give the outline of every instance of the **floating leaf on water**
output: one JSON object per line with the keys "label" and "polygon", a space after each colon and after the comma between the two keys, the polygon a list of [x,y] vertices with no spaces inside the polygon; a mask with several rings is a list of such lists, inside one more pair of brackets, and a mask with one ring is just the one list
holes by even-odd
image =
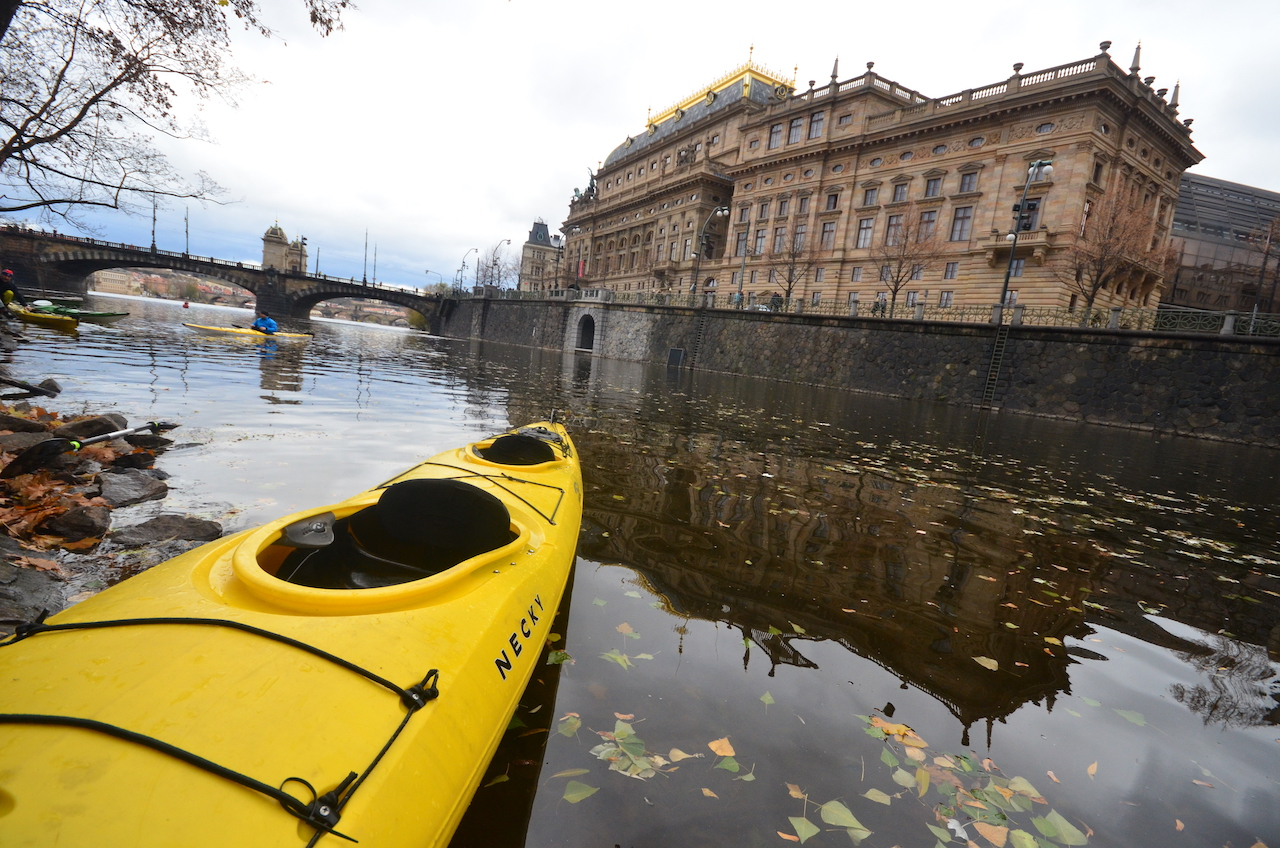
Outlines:
{"label": "floating leaf on water", "polygon": [[1064,708],[1068,713],[1076,717],[1082,717],[1082,714],[1076,711],[1069,708]]}
{"label": "floating leaf on water", "polygon": [[723,757],[713,768],[723,769],[735,774],[740,771],[740,764],[732,757]]}
{"label": "floating leaf on water", "polygon": [[629,669],[635,666],[627,655],[621,653],[614,648],[608,652],[600,654],[600,658],[605,659],[618,664],[625,669]]}
{"label": "floating leaf on water", "polygon": [[803,799],[807,797],[805,793],[800,789],[798,785],[787,783],[786,785],[788,789],[790,797],[797,799]]}
{"label": "floating leaf on water", "polygon": [[563,799],[571,803],[577,803],[594,794],[598,791],[598,787],[592,787],[577,781],[571,780],[566,786]]}
{"label": "floating leaf on water", "polygon": [[486,788],[490,786],[508,781],[510,779],[508,774],[504,773],[498,775],[488,782],[484,784],[482,788]]}
{"label": "floating leaf on water", "polygon": [[761,697],[760,695],[760,700],[767,706],[775,704],[776,702],[772,695],[767,690]]}
{"label": "floating leaf on water", "polygon": [[614,714],[616,719],[623,721],[631,721],[636,717],[632,714],[623,714],[614,712]]}
{"label": "floating leaf on water", "polygon": [[647,653],[636,654],[635,659],[651,660],[655,657],[651,654]]}
{"label": "floating leaf on water", "polygon": [[614,500],[621,501],[625,501],[625,496],[617,494],[616,494],[612,496]]}
{"label": "floating leaf on water", "polygon": [[794,842],[798,842],[800,841],[799,837],[793,834],[785,833],[781,831],[775,831],[779,836],[785,840]]}
{"label": "floating leaf on water", "polygon": [[752,770],[746,774],[736,777],[733,779],[746,782],[752,782],[755,780],[754,771],[754,764]]}
{"label": "floating leaf on water", "polygon": [[801,845],[809,838],[820,832],[818,827],[803,817],[788,817],[798,837]]}
{"label": "floating leaf on water", "polygon": [[1055,826],[1044,817],[1032,817],[1031,822],[1034,827],[1044,836],[1048,838],[1053,838],[1057,836],[1057,830]]}
{"label": "floating leaf on water", "polygon": [[673,762],[677,762],[691,758],[702,758],[705,756],[701,753],[695,754],[689,754],[677,748],[672,748],[668,755],[668,759]]}
{"label": "floating leaf on water", "polygon": [[723,738],[709,742],[708,746],[712,752],[719,756],[726,757],[731,757],[735,755],[735,751],[727,736]]}
{"label": "floating leaf on water", "polygon": [[1098,764],[1095,760],[1087,769],[1087,773],[1090,778],[1093,779],[1095,778],[1097,772]]}
{"label": "floating leaf on water", "polygon": [[1044,641],[1050,644],[1061,646],[1063,645],[1062,640],[1052,637],[1044,637]]}
{"label": "floating leaf on water", "polygon": [[1175,819],[1175,830],[1180,832],[1184,829],[1185,825],[1181,820]]}
{"label": "floating leaf on water", "polygon": [[952,831],[958,838],[968,841],[969,837],[965,828],[956,818],[951,818],[946,821],[948,829]]}
{"label": "floating leaf on water", "polygon": [[1087,705],[1093,707],[1097,707],[1101,706],[1101,702],[1087,697],[1081,697],[1081,701]]}
{"label": "floating leaf on water", "polygon": [[1140,713],[1133,711],[1116,709],[1114,712],[1129,721],[1139,726],[1145,726],[1146,722],[1144,716]]}
{"label": "floating leaf on water", "polygon": [[1210,788],[1215,788],[1214,784],[1205,782],[1197,779],[1193,779],[1191,783],[1198,785]]}
{"label": "floating leaf on water", "polygon": [[823,821],[828,824],[839,827],[865,829],[848,808],[841,802],[832,800],[820,807],[820,814]]}
{"label": "floating leaf on water", "polygon": [[1040,797],[1040,793],[1025,778],[1018,776],[1010,780],[1008,788],[1017,793],[1025,795],[1029,797]]}
{"label": "floating leaf on water", "polygon": [[896,756],[888,748],[884,748],[881,752],[880,759],[887,765],[892,768],[897,768],[900,764],[900,762]]}
{"label": "floating leaf on water", "polygon": [[1056,784],[1061,782],[1052,771],[1047,771],[1046,773]]}
{"label": "floating leaf on water", "polygon": [[926,824],[929,830],[936,836],[938,840],[945,843],[951,841],[952,835],[947,829],[931,824]]}
{"label": "floating leaf on water", "polygon": [[906,747],[905,752],[908,758],[916,762],[924,762],[926,756],[923,750],[917,747]]}
{"label": "floating leaf on water", "polygon": [[707,788],[702,788],[701,790],[704,796],[718,799],[720,797],[711,790]]}
{"label": "floating leaf on water", "polygon": [[623,622],[616,627],[615,630],[620,633],[625,634],[629,634],[634,632],[633,628],[629,624],[628,622]]}
{"label": "floating leaf on water", "polygon": [[917,784],[915,777],[910,773],[901,768],[897,768],[894,772],[892,776],[893,781],[904,788],[916,788]]}
{"label": "floating leaf on water", "polygon": [[517,715],[513,715],[506,729],[507,732],[518,728],[527,727],[527,724],[521,720]]}
{"label": "floating leaf on water", "polygon": [[771,625],[768,629],[768,635],[781,635],[783,631]]}
{"label": "floating leaf on water", "polygon": [[597,606],[603,606],[607,604],[607,601],[599,598],[595,598],[592,603]]}
{"label": "floating leaf on water", "polygon": [[1068,846],[1081,846],[1089,844],[1086,835],[1064,818],[1055,810],[1051,810],[1045,818],[1056,830],[1056,840]]}
{"label": "floating leaf on water", "polygon": [[873,788],[869,790],[861,796],[872,801],[886,805],[891,804],[891,796],[878,789]]}
{"label": "floating leaf on water", "polygon": [[547,665],[561,665],[567,663],[571,665],[575,663],[574,659],[568,652],[561,650],[554,650],[548,653]]}
{"label": "floating leaf on water", "polygon": [[1012,844],[1014,848],[1038,848],[1038,844],[1034,836],[1022,830],[1012,830],[1009,834],[1009,840]]}
{"label": "floating leaf on water", "polygon": [[794,632],[798,634],[805,634],[808,632],[806,630],[793,622],[789,622]]}
{"label": "floating leaf on water", "polygon": [[860,845],[862,841],[872,834],[872,832],[862,827],[855,828],[846,828],[846,832],[855,846]]}
{"label": "floating leaf on water", "polygon": [[996,671],[999,669],[999,662],[989,657],[981,656],[977,656],[972,658],[976,662],[989,670]]}
{"label": "floating leaf on water", "polygon": [[973,826],[977,831],[997,848],[1004,848],[1009,834],[1009,828],[1002,826],[997,826],[984,822],[974,821]]}
{"label": "floating leaf on water", "polygon": [[578,776],[589,772],[589,769],[580,768],[575,769],[570,769],[561,771],[551,775],[551,778],[570,777]]}
{"label": "floating leaf on water", "polygon": [[631,590],[624,593],[625,596],[635,598],[641,598],[642,596],[640,593],[634,590]]}
{"label": "floating leaf on water", "polygon": [[916,769],[915,778],[919,787],[918,792],[918,796],[922,798],[927,793],[930,783],[930,774],[925,768],[921,767]]}

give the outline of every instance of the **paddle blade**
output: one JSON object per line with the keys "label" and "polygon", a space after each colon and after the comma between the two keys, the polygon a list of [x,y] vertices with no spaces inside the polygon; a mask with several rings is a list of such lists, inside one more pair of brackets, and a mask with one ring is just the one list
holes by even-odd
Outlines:
{"label": "paddle blade", "polygon": [[74,443],[66,439],[51,439],[38,443],[21,452],[7,465],[0,472],[0,479],[9,479],[36,471],[44,467],[55,458],[74,449]]}

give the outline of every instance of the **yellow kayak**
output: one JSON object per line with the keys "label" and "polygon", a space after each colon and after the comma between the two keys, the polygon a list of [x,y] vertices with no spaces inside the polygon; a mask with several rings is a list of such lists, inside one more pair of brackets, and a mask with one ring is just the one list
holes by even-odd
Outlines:
{"label": "yellow kayak", "polygon": [[250,328],[210,326],[186,323],[182,325],[205,335],[227,335],[259,338],[309,339],[314,334],[278,331],[272,334],[267,334]]}
{"label": "yellow kayak", "polygon": [[29,323],[50,328],[66,330],[75,330],[80,322],[75,317],[42,313],[28,310],[10,303],[8,307],[11,313],[23,321]]}
{"label": "yellow kayak", "polygon": [[0,650],[0,845],[297,846],[350,844],[338,834],[371,846],[446,846],[474,792],[539,658],[573,563],[582,510],[581,472],[574,446],[561,425],[543,422],[438,455],[382,485],[340,503],[310,509],[202,546],[102,592],[41,624],[24,625]]}

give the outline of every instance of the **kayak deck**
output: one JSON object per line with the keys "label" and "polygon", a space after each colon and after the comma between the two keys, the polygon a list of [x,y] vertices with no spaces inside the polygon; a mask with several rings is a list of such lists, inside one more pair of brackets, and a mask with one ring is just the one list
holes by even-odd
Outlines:
{"label": "kayak deck", "polygon": [[[303,845],[328,828],[378,846],[446,846],[502,735],[547,637],[573,561],[582,505],[580,467],[572,444],[559,425],[540,425],[449,451],[347,501],[305,511],[206,545],[117,585],[1,645],[0,794],[0,844]],[[531,462],[498,449],[510,438],[544,453]],[[340,544],[356,545],[372,558],[330,555],[328,564],[310,561]],[[439,561],[406,556],[434,544]],[[194,762],[217,763],[218,773]]]}

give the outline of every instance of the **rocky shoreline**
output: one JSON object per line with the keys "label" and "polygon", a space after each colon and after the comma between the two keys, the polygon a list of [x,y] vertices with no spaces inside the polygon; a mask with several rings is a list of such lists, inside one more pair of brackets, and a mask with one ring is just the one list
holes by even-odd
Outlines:
{"label": "rocky shoreline", "polygon": [[[125,578],[222,535],[220,523],[187,516],[164,514],[131,526],[112,529],[114,509],[167,497],[169,474],[155,467],[156,459],[174,441],[154,433],[135,433],[80,447],[79,442],[130,428],[125,416],[112,412],[94,416],[63,416],[24,400],[10,405],[0,404],[0,461],[6,467],[25,451],[50,441],[46,449],[35,449],[40,456],[37,469],[0,480],[0,633],[9,633],[19,624],[55,612]],[[51,440],[73,440],[73,449],[65,443]]]}

